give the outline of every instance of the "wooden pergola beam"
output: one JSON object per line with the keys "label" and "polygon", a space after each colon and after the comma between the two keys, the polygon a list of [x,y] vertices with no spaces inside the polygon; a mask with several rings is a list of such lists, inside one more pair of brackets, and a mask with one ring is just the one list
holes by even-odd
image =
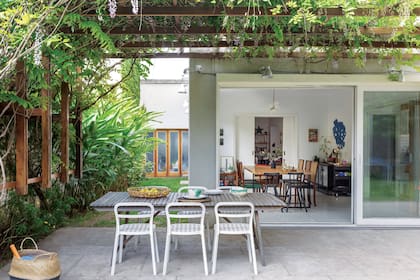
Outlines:
{"label": "wooden pergola beam", "polygon": [[69,91],[69,85],[65,82],[61,82],[61,112],[60,116],[61,122],[60,120],[61,126],[61,136],[60,147],[61,153],[60,176],[60,181],[63,183],[68,183],[69,175],[68,177],[69,163],[69,104],[70,100]]}
{"label": "wooden pergola beam", "polygon": [[[276,7],[274,7],[255,9],[255,13],[253,8],[241,7],[228,8],[212,7],[182,7],[178,6],[174,7],[143,7],[138,14],[132,14],[132,8],[127,6],[118,6],[116,16],[132,17],[157,16],[176,16],[180,17],[185,16],[203,17],[218,16],[245,16],[249,15],[256,16],[266,16],[287,17],[291,16],[290,12],[284,10],[277,14],[272,14],[271,9]],[[378,14],[375,9],[369,8],[358,8],[353,10],[354,16],[386,17],[387,16],[399,16],[398,11],[395,10],[385,9]],[[333,16],[335,17],[340,16],[344,16],[344,12],[342,8],[325,8],[313,11],[316,15]],[[92,16],[96,17],[98,16],[95,9],[91,9],[82,15],[87,16]],[[420,8],[417,7],[412,10],[412,15],[420,16]]]}
{"label": "wooden pergola beam", "polygon": [[[192,35],[201,35],[206,34],[211,35],[222,34],[220,35],[229,34],[260,34],[275,34],[274,30],[270,28],[253,30],[254,29],[249,28],[238,31],[229,31],[223,28],[220,29],[212,26],[194,26],[184,30],[176,26],[170,27],[156,27],[152,28],[148,27],[142,27],[140,30],[136,27],[114,27],[108,30],[104,30],[104,32],[110,35],[183,35],[187,36]],[[359,29],[361,34],[378,35],[388,35],[404,31],[403,28],[377,27],[362,27]],[[79,29],[73,30],[69,28],[64,28],[60,31],[66,34],[79,35],[86,35],[90,32]],[[321,30],[314,32],[309,32],[308,35],[321,35],[330,36],[327,30]],[[285,30],[283,34],[292,35],[302,35],[305,33],[299,32],[289,32]],[[420,35],[420,28],[416,28],[410,35]],[[342,34],[341,32],[334,32],[331,34],[338,36]]]}
{"label": "wooden pergola beam", "polygon": [[[211,59],[224,59],[231,56],[231,53],[221,52],[216,49],[211,52],[194,52],[194,50],[187,52],[162,52],[158,53],[154,52],[137,52],[134,49],[131,53],[128,48],[127,51],[123,53],[119,53],[107,55],[106,58],[188,58]],[[301,58],[302,54],[300,52],[296,52],[278,51],[273,56],[277,58]],[[380,56],[376,53],[366,53],[366,58],[371,59],[376,59]],[[326,58],[327,54],[323,52],[319,52],[315,54],[317,58]],[[401,55],[405,59],[412,59],[415,55],[408,53],[406,53]],[[346,58],[352,58],[345,53],[341,53],[339,58],[345,59]],[[265,58],[268,57],[265,53],[264,55],[258,55],[257,57]],[[391,59],[391,56],[383,57],[381,58],[387,59]],[[247,56],[250,57],[255,57],[254,54]]]}
{"label": "wooden pergola beam", "polygon": [[44,78],[46,82],[47,87],[41,90],[41,95],[45,103],[43,107],[41,112],[42,134],[42,149],[41,176],[42,180],[41,183],[41,187],[46,188],[51,188],[51,173],[52,151],[52,123],[51,104],[50,83],[51,79],[50,70],[50,61],[49,57],[43,56],[42,59],[42,65],[45,70]]}
{"label": "wooden pergola beam", "polygon": [[[242,42],[233,42],[224,41],[212,42],[190,41],[187,42],[183,41],[163,41],[149,42],[151,41],[133,42],[121,43],[120,48],[125,49],[157,48],[216,48],[241,47],[239,46],[248,47],[275,46],[278,46],[278,43],[267,40],[247,40]],[[347,42],[334,42],[329,40],[327,41],[323,41],[311,43],[311,47],[322,47],[335,44],[344,46],[349,48],[354,47],[377,48],[420,48],[420,46],[413,44],[409,45],[405,42],[389,42],[383,41],[361,42],[356,45],[354,42],[345,41]],[[293,42],[284,42],[283,47],[293,46],[297,46],[297,44]],[[306,46],[302,41],[299,46]]]}
{"label": "wooden pergola beam", "polygon": [[[16,139],[16,183],[15,188],[17,193],[21,195],[26,195],[28,192],[28,120],[26,117],[26,111],[23,107],[19,106],[17,109],[16,120],[16,127],[15,131]],[[16,67],[16,83],[17,95],[22,98],[27,99],[26,79],[27,79],[26,75],[25,62],[22,60],[18,60]]]}

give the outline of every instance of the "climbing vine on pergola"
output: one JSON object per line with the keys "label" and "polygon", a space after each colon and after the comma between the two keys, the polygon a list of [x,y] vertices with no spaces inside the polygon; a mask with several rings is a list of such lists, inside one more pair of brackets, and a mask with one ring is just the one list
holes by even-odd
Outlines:
{"label": "climbing vine on pergola", "polygon": [[[267,57],[275,59],[298,57],[305,59],[329,59],[352,58],[362,68],[367,56],[379,58],[393,58],[396,66],[400,63],[411,63],[417,59],[420,35],[420,4],[418,0],[335,0],[152,0],[98,0],[94,1],[76,0],[7,0],[0,2],[0,117],[14,113],[17,131],[24,133],[28,118],[34,114],[43,117],[46,129],[43,133],[45,154],[50,153],[50,133],[48,121],[56,108],[61,118],[62,126],[66,128],[71,118],[79,120],[83,110],[112,90],[114,86],[105,83],[108,74],[113,68],[104,62],[111,57],[145,59],[156,57],[238,58],[247,57]],[[22,194],[27,191],[28,178],[25,169],[25,156],[16,154],[17,164],[16,187],[21,187]],[[63,143],[63,160],[61,179],[66,182],[67,175],[66,151],[68,143]],[[25,148],[25,133],[21,134],[16,146]],[[42,186],[50,186],[51,173],[42,178]],[[11,131],[12,121],[2,131]],[[47,161],[42,163],[45,171],[51,163]],[[82,150],[77,150],[80,158]]]}

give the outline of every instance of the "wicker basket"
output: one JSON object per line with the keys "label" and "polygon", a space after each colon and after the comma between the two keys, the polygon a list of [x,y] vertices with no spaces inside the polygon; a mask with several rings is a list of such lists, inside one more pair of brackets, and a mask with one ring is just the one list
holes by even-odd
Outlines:
{"label": "wicker basket", "polygon": [[[59,279],[61,272],[59,259],[58,254],[54,252],[50,252],[38,249],[36,242],[30,237],[27,237],[22,241],[19,252],[21,258],[13,257],[10,268],[9,275],[11,280],[16,280],[14,279],[23,280],[27,279],[36,280],[46,280]],[[23,249],[23,245],[26,240],[29,240],[33,242],[35,249]],[[30,257],[26,259],[25,257]]]}
{"label": "wicker basket", "polygon": [[127,189],[128,194],[133,197],[148,198],[158,198],[165,197],[170,193],[170,189],[168,187],[160,186],[149,186],[145,187],[131,187]]}

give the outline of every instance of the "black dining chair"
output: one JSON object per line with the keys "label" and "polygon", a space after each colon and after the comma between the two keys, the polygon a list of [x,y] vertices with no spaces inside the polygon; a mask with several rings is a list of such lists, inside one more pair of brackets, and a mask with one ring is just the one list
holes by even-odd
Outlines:
{"label": "black dining chair", "polygon": [[274,172],[268,172],[264,173],[264,179],[265,177],[262,187],[263,192],[269,192],[267,191],[271,188],[273,188],[275,196],[280,197],[281,189],[281,185],[280,181],[281,177],[280,173]]}
{"label": "black dining chair", "polygon": [[[307,213],[311,203],[308,195],[308,191],[310,187],[309,183],[304,180],[304,172],[289,172],[282,180],[283,184],[285,188],[285,201],[287,205],[285,208],[287,213],[289,208],[304,208]],[[295,199],[292,205],[292,197]]]}

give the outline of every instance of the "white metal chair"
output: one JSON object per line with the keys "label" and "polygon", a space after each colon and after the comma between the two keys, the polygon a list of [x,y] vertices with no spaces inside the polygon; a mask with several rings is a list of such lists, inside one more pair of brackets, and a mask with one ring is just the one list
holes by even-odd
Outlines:
{"label": "white metal chair", "polygon": [[[178,189],[178,193],[190,192],[188,191],[190,190],[201,190],[201,193],[204,194],[206,193],[208,189],[206,187],[202,186],[183,186],[185,187],[181,187]],[[211,242],[210,231],[210,227],[208,219],[206,219],[206,223],[207,239],[207,245],[210,250],[211,248]],[[176,239],[175,244],[175,248],[178,248],[178,243]],[[188,214],[184,211],[180,211],[182,212],[178,214]],[[189,214],[193,214],[195,213],[191,213]]]}
{"label": "white metal chair", "polygon": [[[167,269],[170,253],[171,235],[179,236],[183,236],[200,235],[201,237],[202,248],[204,267],[205,275],[208,275],[208,269],[206,249],[204,229],[205,206],[201,203],[195,202],[173,202],[166,205],[165,209],[167,220],[167,232],[166,239],[164,260],[163,269],[163,275],[166,275]],[[180,223],[179,220],[184,218],[188,219],[195,218],[199,218],[201,222],[197,223]],[[178,219],[178,223],[172,223],[171,218]],[[189,207],[191,209],[184,210]]]}
{"label": "white metal chair", "polygon": [[[212,260],[212,274],[215,274],[217,258],[219,238],[220,234],[233,235],[247,235],[247,245],[249,257],[249,260],[253,265],[255,275],[258,275],[255,248],[253,227],[254,213],[255,209],[253,204],[249,202],[220,202],[216,204],[215,209],[216,224],[214,226],[214,240]],[[244,222],[237,222],[231,219],[239,220],[237,218],[247,220]],[[232,221],[230,222],[222,222],[221,218]],[[232,208],[237,208],[241,211],[231,211]]]}
{"label": "white metal chair", "polygon": [[[116,220],[116,228],[114,245],[112,258],[111,275],[115,275],[115,266],[119,247],[119,256],[118,263],[122,262],[124,236],[131,236],[150,235],[151,256],[152,255],[153,274],[157,275],[156,262],[159,262],[159,257],[156,233],[156,227],[153,222],[154,212],[154,207],[151,203],[141,202],[126,202],[124,203],[117,203],[114,208],[114,212]],[[125,219],[128,223],[121,224],[121,219]],[[136,222],[131,223],[133,220]]]}

